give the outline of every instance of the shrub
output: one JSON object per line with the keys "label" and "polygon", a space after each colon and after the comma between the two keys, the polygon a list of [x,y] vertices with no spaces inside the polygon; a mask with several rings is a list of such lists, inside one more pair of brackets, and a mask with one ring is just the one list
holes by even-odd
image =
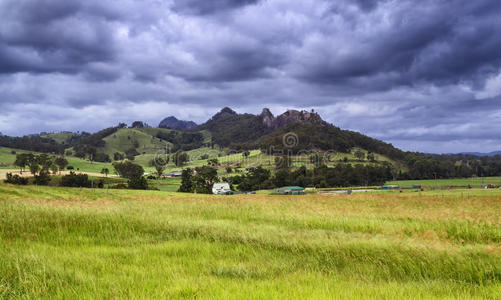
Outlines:
{"label": "shrub", "polygon": [[148,184],[146,179],[142,176],[138,177],[134,177],[128,180],[128,187],[131,189],[135,189],[144,190],[148,189]]}
{"label": "shrub", "polygon": [[49,175],[48,171],[40,171],[39,175],[35,175],[34,178],[34,183],[37,185],[48,185],[48,184],[51,180],[50,176]]}
{"label": "shrub", "polygon": [[16,174],[17,175],[13,175],[12,173],[7,173],[6,176],[7,179],[3,181],[6,183],[18,185],[27,185],[28,183],[28,179],[20,176]]}
{"label": "shrub", "polygon": [[88,179],[88,175],[84,174],[76,174],[72,172],[68,175],[62,176],[61,180],[60,185],[66,187],[84,187],[88,188],[91,187],[92,182]]}

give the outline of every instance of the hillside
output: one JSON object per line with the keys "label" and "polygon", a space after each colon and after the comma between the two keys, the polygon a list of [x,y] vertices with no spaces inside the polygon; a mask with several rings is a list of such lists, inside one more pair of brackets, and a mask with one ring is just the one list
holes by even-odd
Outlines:
{"label": "hillside", "polygon": [[[388,143],[372,138],[357,132],[341,129],[323,120],[320,115],[314,112],[289,110],[275,117],[266,107],[259,115],[245,113],[240,114],[229,108],[225,107],[206,122],[193,128],[180,130],[149,127],[142,122],[135,122],[129,129],[124,123],[92,133],[77,133],[65,132],[19,137],[0,136],[0,146],[31,151],[55,154],[66,154],[72,157],[107,163],[127,158],[141,164],[148,172],[153,170],[150,164],[157,154],[171,153],[182,151],[188,154],[189,160],[183,167],[194,167],[206,165],[208,158],[219,158],[218,172],[223,175],[227,166],[242,172],[251,167],[260,166],[275,171],[275,161],[278,156],[291,155],[291,164],[295,168],[305,165],[310,169],[315,166],[308,161],[314,156],[329,156],[328,160],[323,159],[322,163],[330,167],[347,164],[390,168],[394,180],[449,178],[479,176],[501,176],[501,156],[477,156],[469,154],[459,154],[441,155],[405,152]],[[260,152],[258,161],[242,160],[242,151]],[[171,160],[166,170],[181,170]]]}
{"label": "hillside", "polygon": [[[229,108],[224,108],[205,123],[195,128],[195,130],[205,129],[212,133],[214,142],[221,146],[236,149],[262,149],[267,152],[271,149],[296,152],[310,150],[333,151],[347,153],[356,147],[387,156],[395,160],[404,160],[405,153],[389,144],[366,136],[359,133],[341,129],[324,121],[317,113],[303,111],[289,110],[275,118],[266,107],[260,115],[244,114],[238,114]],[[293,138],[287,144],[283,137]]]}
{"label": "hillside", "polygon": [[[104,168],[108,168],[109,170],[113,170],[112,164],[108,163],[94,162],[90,162],[89,160],[77,158],[78,157],[65,156],[69,163],[68,166],[73,166],[75,170],[86,172],[98,173]],[[37,152],[28,151],[24,150],[0,147],[0,169],[17,170],[17,167],[13,165],[13,164],[16,159],[16,154],[27,153],[41,154]]]}

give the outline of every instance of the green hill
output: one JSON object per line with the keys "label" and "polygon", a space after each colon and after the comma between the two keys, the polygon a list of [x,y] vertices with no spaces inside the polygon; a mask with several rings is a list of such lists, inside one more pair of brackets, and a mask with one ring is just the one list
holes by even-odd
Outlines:
{"label": "green hill", "polygon": [[[75,170],[86,172],[98,173],[104,168],[108,168],[109,170],[113,170],[111,163],[92,162],[88,160],[78,158],[69,156],[65,156],[69,163],[68,166],[73,166]],[[13,164],[16,159],[16,154],[27,153],[41,154],[37,152],[8,148],[0,147],[0,169],[17,169],[17,167]]]}

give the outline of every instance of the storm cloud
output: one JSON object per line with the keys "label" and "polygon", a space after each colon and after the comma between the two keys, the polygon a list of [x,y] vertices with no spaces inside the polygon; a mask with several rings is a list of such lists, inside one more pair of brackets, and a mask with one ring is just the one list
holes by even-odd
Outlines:
{"label": "storm cloud", "polygon": [[93,131],[125,121],[142,120],[154,125],[169,114],[201,123],[226,105],[240,112],[258,113],[265,105],[277,114],[286,109],[316,109],[328,121],[342,128],[356,130],[394,144],[406,150],[430,152],[490,151],[501,150],[500,120],[501,112],[501,2],[496,0],[467,1],[463,0],[424,1],[368,0],[349,1],[305,0],[301,1],[269,0],[161,1],[151,0],[82,1],[70,0],[5,0],[0,2],[0,131],[5,134],[20,135],[43,131],[80,130]]}

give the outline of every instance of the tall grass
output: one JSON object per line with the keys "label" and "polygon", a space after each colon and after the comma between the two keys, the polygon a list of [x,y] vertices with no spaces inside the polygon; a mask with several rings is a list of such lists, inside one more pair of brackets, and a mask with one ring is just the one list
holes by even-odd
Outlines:
{"label": "tall grass", "polygon": [[175,298],[264,299],[276,298],[293,299],[330,298],[495,298],[501,295],[501,197],[482,194],[463,199],[453,194],[444,197],[404,194],[333,196],[308,195],[300,197],[253,195],[222,197],[143,191],[139,192],[49,188],[0,186],[0,298]]}

